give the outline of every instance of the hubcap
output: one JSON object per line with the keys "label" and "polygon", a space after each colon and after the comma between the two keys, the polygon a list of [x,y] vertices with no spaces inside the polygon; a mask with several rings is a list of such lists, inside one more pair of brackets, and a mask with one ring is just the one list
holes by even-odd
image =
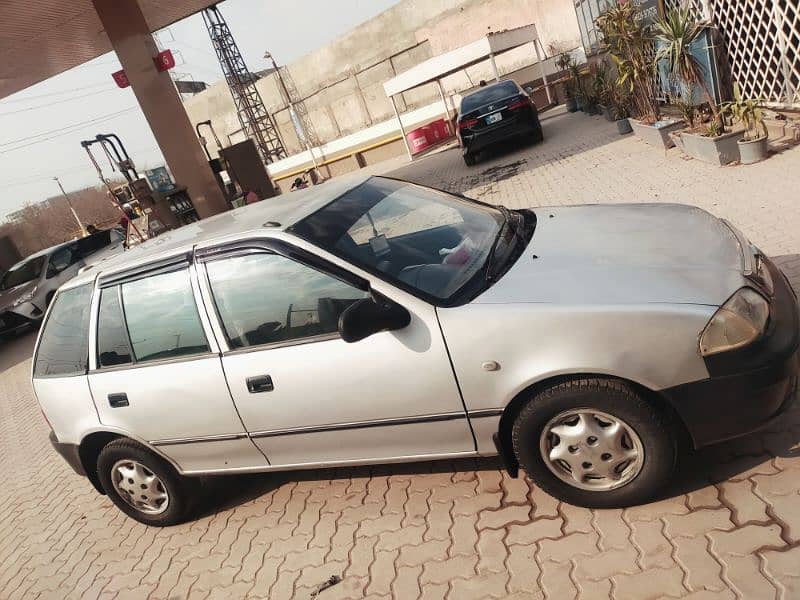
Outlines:
{"label": "hubcap", "polygon": [[117,492],[122,499],[140,512],[151,515],[162,514],[169,506],[169,497],[165,487],[160,479],[144,465],[132,460],[122,460],[115,463],[111,470],[112,481]]}
{"label": "hubcap", "polygon": [[543,429],[540,438],[540,453],[545,464],[558,478],[571,486],[586,490],[607,491],[624,486],[638,475],[644,463],[644,449],[641,441],[635,430],[622,420],[609,414],[589,408],[581,408],[562,412],[550,420]]}

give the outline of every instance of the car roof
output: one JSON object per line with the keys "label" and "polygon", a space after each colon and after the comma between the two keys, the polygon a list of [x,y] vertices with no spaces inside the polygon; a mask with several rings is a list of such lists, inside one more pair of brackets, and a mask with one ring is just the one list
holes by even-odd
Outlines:
{"label": "car roof", "polygon": [[14,270],[31,260],[44,256],[47,256],[64,247],[74,244],[77,240],[71,240],[66,242],[43,249],[36,252],[30,255],[13,265],[8,269],[9,271]]}
{"label": "car roof", "polygon": [[194,246],[248,232],[263,231],[265,226],[274,231],[285,230],[348,191],[365,182],[370,177],[359,175],[341,177],[312,187],[284,194],[213,216],[162,234],[157,237],[133,247],[81,273],[70,281],[67,287],[74,287],[94,280],[99,274],[121,271],[131,267],[142,265],[170,255],[192,250]]}

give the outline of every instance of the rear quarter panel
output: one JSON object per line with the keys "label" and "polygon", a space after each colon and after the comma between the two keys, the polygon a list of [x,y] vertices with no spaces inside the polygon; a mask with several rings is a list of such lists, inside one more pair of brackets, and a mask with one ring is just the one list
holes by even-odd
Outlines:
{"label": "rear quarter panel", "polygon": [[[698,336],[715,311],[712,306],[647,304],[643,305],[577,306],[545,304],[470,304],[461,307],[437,309],[444,334],[468,411],[504,407],[521,391],[533,384],[555,376],[580,373],[600,374],[623,378],[655,390],[709,377],[698,349]],[[501,368],[493,371],[483,370],[484,361],[496,361]]]}
{"label": "rear quarter panel", "polygon": [[33,387],[40,405],[60,442],[79,444],[85,432],[95,428],[99,425],[98,415],[93,401],[86,375],[65,377],[37,378],[33,380]]}

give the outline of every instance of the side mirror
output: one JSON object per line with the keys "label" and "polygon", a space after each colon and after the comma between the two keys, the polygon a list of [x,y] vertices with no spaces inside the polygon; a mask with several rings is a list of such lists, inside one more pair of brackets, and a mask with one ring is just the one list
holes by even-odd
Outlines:
{"label": "side mirror", "polygon": [[339,315],[338,330],[343,340],[348,343],[354,343],[382,331],[390,331],[405,328],[410,322],[411,318],[409,312],[398,304],[384,297],[376,295],[377,299],[369,298],[361,299],[350,306]]}

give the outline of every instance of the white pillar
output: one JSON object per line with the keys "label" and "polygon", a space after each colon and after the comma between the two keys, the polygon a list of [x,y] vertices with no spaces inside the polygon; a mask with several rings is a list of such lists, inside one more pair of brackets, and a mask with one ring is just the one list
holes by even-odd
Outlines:
{"label": "white pillar", "polygon": [[543,61],[542,54],[540,51],[540,42],[537,37],[534,41],[534,47],[540,68],[540,72],[542,77],[546,92],[548,103],[548,105],[552,105],[553,101],[550,86],[548,82],[545,70],[545,66]]}
{"label": "white pillar", "polygon": [[413,158],[402,122],[400,115],[397,108],[395,98],[393,94],[390,98],[394,111],[396,117],[399,125],[404,145],[407,151],[408,156],[411,161]]}
{"label": "white pillar", "polygon": [[437,79],[436,81],[440,97],[443,104],[444,109],[445,121],[447,124],[449,131],[450,127],[450,110],[444,91],[441,80]]}
{"label": "white pillar", "polygon": [[499,81],[500,78],[494,54],[490,52],[489,56],[495,81]]}

